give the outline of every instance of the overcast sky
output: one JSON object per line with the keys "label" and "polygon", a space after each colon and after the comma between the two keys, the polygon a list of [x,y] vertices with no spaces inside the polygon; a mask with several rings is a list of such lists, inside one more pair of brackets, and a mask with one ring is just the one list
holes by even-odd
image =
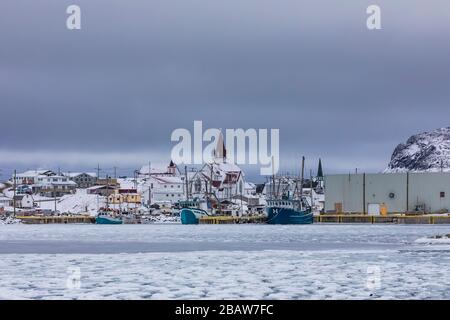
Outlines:
{"label": "overcast sky", "polygon": [[[298,169],[300,156],[305,155],[309,164],[315,167],[318,157],[322,157],[325,173],[353,171],[355,167],[368,172],[378,172],[385,168],[396,145],[416,133],[450,125],[450,3],[446,0],[347,1],[301,0],[97,0],[45,1],[1,0],[0,7],[0,165],[4,176],[13,168],[55,167],[90,169],[100,164],[105,168],[116,166],[126,174],[150,160],[155,163],[168,163],[173,142],[169,138],[175,128],[193,129],[193,120],[203,120],[204,127],[227,128],[279,128],[282,170]],[[71,4],[80,5],[82,12],[82,29],[73,31],[66,29],[66,7]],[[366,7],[377,3],[381,8],[382,30],[369,31],[366,27]]]}

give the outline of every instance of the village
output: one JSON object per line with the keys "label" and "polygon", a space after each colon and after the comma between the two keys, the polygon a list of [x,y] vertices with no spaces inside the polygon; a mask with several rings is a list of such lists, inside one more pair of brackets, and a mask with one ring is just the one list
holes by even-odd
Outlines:
{"label": "village", "polygon": [[14,172],[8,180],[0,184],[0,218],[4,221],[31,223],[84,223],[117,224],[174,223],[192,224],[251,223],[291,224],[328,223],[388,223],[443,224],[450,223],[450,173],[442,169],[431,172],[400,172],[366,173],[330,174],[324,176],[321,159],[318,159],[317,170],[306,177],[304,173],[305,158],[301,157],[301,175],[279,174],[265,177],[265,183],[249,182],[243,169],[229,160],[223,139],[219,139],[213,152],[212,160],[200,166],[192,167],[178,165],[170,159],[165,167],[152,166],[150,161],[134,171],[132,177],[104,174],[98,164],[96,172],[70,172],[62,170],[38,169]]}
{"label": "village", "polygon": [[[25,221],[41,221],[29,217],[74,216],[86,216],[88,221],[106,207],[112,210],[128,214],[128,223],[144,223],[148,221],[165,221],[174,222],[179,221],[180,203],[191,199],[201,199],[206,194],[214,195],[213,206],[222,208],[221,215],[235,217],[264,215],[267,196],[276,189],[294,189],[293,180],[286,177],[278,183],[277,188],[272,188],[273,181],[268,178],[266,183],[257,184],[247,180],[244,171],[237,165],[227,161],[225,148],[223,141],[216,151],[213,161],[197,168],[180,167],[170,160],[165,168],[159,168],[151,165],[151,161],[134,171],[133,177],[102,175],[99,166],[97,172],[68,172],[45,169],[28,170],[24,172],[14,172],[10,179],[0,185],[0,214],[20,217]],[[319,212],[324,208],[323,185],[323,176],[320,163],[319,176],[304,180],[303,194],[308,195],[309,203],[315,212]]]}

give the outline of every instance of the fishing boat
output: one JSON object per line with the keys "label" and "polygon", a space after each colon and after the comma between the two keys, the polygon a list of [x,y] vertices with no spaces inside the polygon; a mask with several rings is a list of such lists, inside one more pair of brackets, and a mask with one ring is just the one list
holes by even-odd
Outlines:
{"label": "fishing boat", "polygon": [[267,224],[313,224],[313,214],[310,206],[309,206],[304,198],[300,199],[281,199],[267,200]]}
{"label": "fishing boat", "polygon": [[100,209],[102,210],[99,210],[95,220],[96,225],[97,224],[123,224],[123,220],[121,216],[117,215],[116,216],[112,210]]}
{"label": "fishing boat", "polygon": [[277,177],[273,174],[272,180],[270,198],[266,200],[267,204],[266,210],[267,214],[267,224],[313,224],[313,215],[311,206],[303,195],[304,173],[304,165],[305,159],[303,156],[302,158],[301,179],[294,178],[285,176]]}
{"label": "fishing boat", "polygon": [[181,208],[180,213],[180,217],[182,224],[198,224],[201,217],[207,216],[211,215],[208,212],[208,206],[206,201],[201,201],[196,199],[189,201],[182,201],[178,203]]}

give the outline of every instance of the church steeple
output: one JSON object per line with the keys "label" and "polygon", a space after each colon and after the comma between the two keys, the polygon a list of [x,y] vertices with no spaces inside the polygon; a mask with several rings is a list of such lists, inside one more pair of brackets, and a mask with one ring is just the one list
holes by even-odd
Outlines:
{"label": "church steeple", "polygon": [[323,172],[321,160],[319,157],[319,161],[317,173],[317,180],[322,181],[323,181]]}
{"label": "church steeple", "polygon": [[167,173],[174,175],[175,175],[176,171],[176,166],[172,160],[171,159],[169,166],[167,168]]}
{"label": "church steeple", "polygon": [[214,157],[216,161],[218,160],[224,162],[226,162],[226,150],[225,146],[222,132],[221,131],[218,137],[216,147],[214,151]]}

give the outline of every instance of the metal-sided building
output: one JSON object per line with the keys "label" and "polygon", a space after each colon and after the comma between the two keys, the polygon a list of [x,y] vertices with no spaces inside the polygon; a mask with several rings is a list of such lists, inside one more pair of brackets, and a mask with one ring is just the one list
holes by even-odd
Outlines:
{"label": "metal-sided building", "polygon": [[329,175],[325,176],[325,212],[348,213],[379,214],[382,207],[386,208],[388,213],[403,213],[412,212],[433,213],[450,212],[450,173],[441,173],[398,173],[358,174],[343,174]]}

